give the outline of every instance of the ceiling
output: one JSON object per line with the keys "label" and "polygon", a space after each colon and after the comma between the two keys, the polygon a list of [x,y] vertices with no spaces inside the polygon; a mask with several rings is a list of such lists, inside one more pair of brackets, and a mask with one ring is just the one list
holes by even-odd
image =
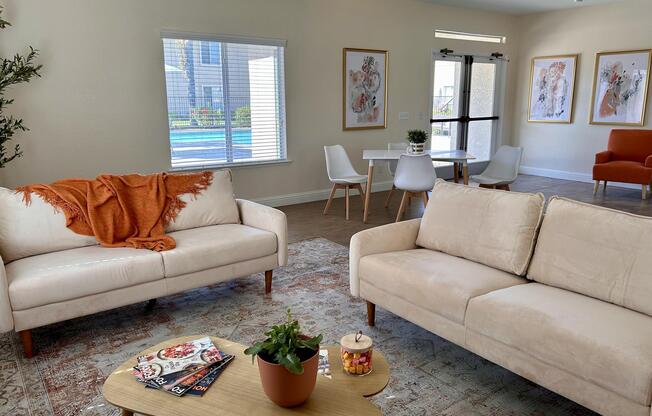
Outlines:
{"label": "ceiling", "polygon": [[584,0],[580,3],[573,0],[427,0],[433,3],[459,7],[474,8],[495,11],[512,14],[525,14],[572,8],[583,7],[600,4],[613,3],[625,0]]}

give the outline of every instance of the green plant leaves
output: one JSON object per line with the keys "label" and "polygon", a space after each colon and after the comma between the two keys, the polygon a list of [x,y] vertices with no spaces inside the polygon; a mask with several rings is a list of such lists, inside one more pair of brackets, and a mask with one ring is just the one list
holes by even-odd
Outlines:
{"label": "green plant leaves", "polygon": [[279,364],[286,368],[290,373],[300,375],[304,370],[302,365],[300,356],[303,350],[316,351],[323,338],[321,334],[311,338],[301,335],[299,322],[292,319],[290,310],[288,308],[286,322],[282,324],[272,326],[270,330],[265,333],[266,339],[255,343],[244,351],[245,354],[252,355],[252,363],[255,356],[262,354],[266,359],[273,360],[274,363]]}

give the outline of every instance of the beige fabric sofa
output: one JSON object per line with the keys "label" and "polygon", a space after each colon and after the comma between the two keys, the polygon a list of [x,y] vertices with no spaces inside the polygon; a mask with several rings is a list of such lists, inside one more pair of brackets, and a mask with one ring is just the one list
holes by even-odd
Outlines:
{"label": "beige fabric sofa", "polygon": [[245,200],[236,200],[233,195],[230,170],[216,171],[212,185],[196,198],[183,194],[187,206],[166,230],[178,242],[175,249],[162,252],[125,248],[102,248],[94,238],[75,234],[65,226],[65,217],[35,195],[29,208],[25,206],[20,195],[9,189],[0,188],[0,280],[0,331],[5,332],[13,329],[21,334],[26,354],[32,356],[30,329],[143,301],[256,273],[265,272],[265,291],[271,291],[272,269],[287,264],[287,227],[285,214],[278,210]]}
{"label": "beige fabric sofa", "polygon": [[438,182],[423,218],[369,229],[353,236],[350,249],[350,286],[352,294],[367,300],[370,326],[374,324],[376,304],[516,373],[604,415],[651,416],[652,391],[652,218],[638,216],[555,197],[550,200],[544,217],[542,196],[480,189]]}

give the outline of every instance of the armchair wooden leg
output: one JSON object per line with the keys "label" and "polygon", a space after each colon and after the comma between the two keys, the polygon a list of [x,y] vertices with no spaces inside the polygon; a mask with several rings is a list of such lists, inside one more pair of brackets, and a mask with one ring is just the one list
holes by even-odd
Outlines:
{"label": "armchair wooden leg", "polygon": [[371,302],[367,301],[367,310],[368,326],[375,326],[375,304]]}
{"label": "armchair wooden leg", "polygon": [[134,413],[128,410],[124,409],[122,409],[121,414],[121,416],[134,416]]}
{"label": "armchair wooden leg", "polygon": [[393,184],[392,187],[389,191],[385,201],[385,208],[388,208],[389,206],[390,200],[393,193],[396,188]]}
{"label": "armchair wooden leg", "polygon": [[645,200],[647,199],[647,185],[642,185],[642,199]]}
{"label": "armchair wooden leg", "polygon": [[22,330],[24,331],[19,331],[19,334],[22,342],[25,355],[28,359],[33,357],[33,350],[32,335],[31,330]]}
{"label": "armchair wooden leg", "polygon": [[607,188],[607,182],[606,180],[604,181],[603,192],[607,193],[606,192]]}
{"label": "armchair wooden leg", "polygon": [[272,284],[273,270],[269,270],[265,271],[265,294],[267,294],[271,293],[272,288]]}
{"label": "armchair wooden leg", "polygon": [[594,185],[594,189],[593,194],[596,195],[599,189],[600,181],[598,180],[596,180]]}
{"label": "armchair wooden leg", "polygon": [[406,190],[403,194],[401,202],[398,213],[397,212],[396,222],[400,222],[402,218],[407,205],[408,198],[408,194],[409,194]]}
{"label": "armchair wooden leg", "polygon": [[335,193],[338,188],[337,184],[333,184],[331,191],[324,210],[322,215],[326,215],[331,206]]}

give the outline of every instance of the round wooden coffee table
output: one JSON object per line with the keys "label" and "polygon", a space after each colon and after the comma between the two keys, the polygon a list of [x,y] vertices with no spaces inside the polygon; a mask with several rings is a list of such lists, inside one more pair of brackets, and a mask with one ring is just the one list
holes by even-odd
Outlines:
{"label": "round wooden coffee table", "polygon": [[[176,397],[161,391],[146,388],[143,384],[137,382],[132,374],[132,368],[136,361],[136,356],[124,363],[109,376],[103,385],[103,395],[108,402],[122,409],[123,416],[131,416],[135,413],[151,416],[204,416],[210,414],[252,416],[297,414],[316,415],[381,415],[380,410],[365,398],[378,393],[385,388],[389,380],[389,367],[382,353],[375,350],[373,354],[374,369],[370,374],[363,376],[354,376],[344,373],[340,359],[338,346],[327,346],[331,368],[332,378],[318,375],[315,389],[309,400],[301,406],[290,409],[281,408],[270,401],[265,395],[262,389],[256,364],[252,364],[251,357],[244,354],[245,346],[231,341],[215,337],[211,337],[216,346],[220,349],[236,357],[202,397]],[[166,341],[140,353],[139,356],[170,346],[200,338],[203,336],[189,336]]]}

